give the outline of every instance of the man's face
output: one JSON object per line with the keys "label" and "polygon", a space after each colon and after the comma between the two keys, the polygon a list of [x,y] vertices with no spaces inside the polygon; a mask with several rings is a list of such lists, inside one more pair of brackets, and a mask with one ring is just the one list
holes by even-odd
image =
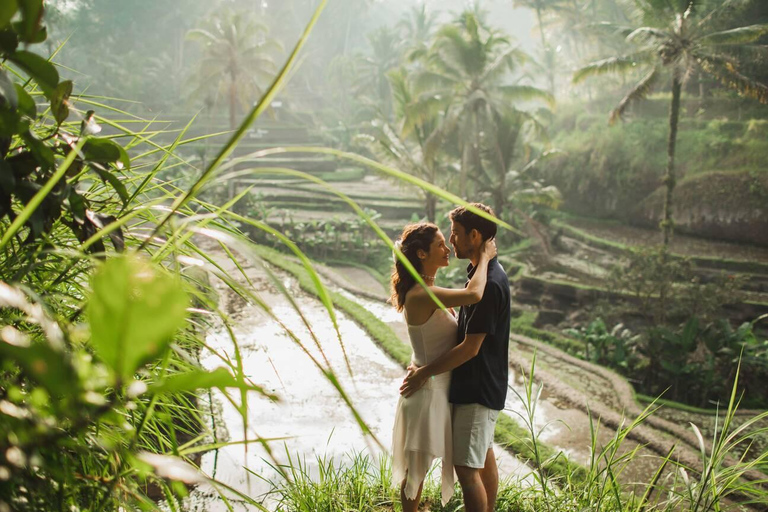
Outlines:
{"label": "man's face", "polygon": [[472,242],[469,235],[466,231],[463,225],[457,222],[451,221],[451,229],[450,242],[454,249],[456,257],[460,259],[467,259],[471,256],[473,247],[472,246]]}

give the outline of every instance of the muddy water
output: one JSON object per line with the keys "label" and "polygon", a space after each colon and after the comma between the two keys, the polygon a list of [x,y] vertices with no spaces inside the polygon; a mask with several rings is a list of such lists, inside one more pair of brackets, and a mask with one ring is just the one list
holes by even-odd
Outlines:
{"label": "muddy water", "polygon": [[[300,458],[312,473],[317,469],[316,457],[332,457],[338,462],[348,461],[352,452],[367,454],[374,461],[389,449],[399,386],[405,372],[397,363],[388,358],[356,324],[339,313],[339,327],[345,344],[342,350],[326,311],[317,300],[300,291],[296,282],[285,274],[278,274],[301,308],[323,348],[322,353],[314,344],[301,319],[284,297],[275,292],[262,269],[251,267],[246,270],[262,297],[272,308],[276,316],[303,341],[308,352],[319,361],[328,360],[358,411],[373,433],[367,436],[362,433],[351,412],[332,385],[299,346],[294,343],[277,323],[266,317],[258,307],[245,304],[222,289],[222,307],[231,314],[246,374],[257,384],[280,397],[277,403],[251,394],[248,403],[247,439],[278,439],[269,443],[275,460],[259,444],[252,444],[247,450],[240,444],[203,455],[202,468],[206,474],[254,498],[265,499],[270,486],[265,480],[278,480],[279,476],[272,466]],[[243,421],[236,408],[218,393],[216,399],[230,441],[243,441]],[[227,509],[208,488],[200,488],[191,495],[189,509],[215,511]],[[497,447],[501,475],[523,480],[530,470],[513,457]],[[234,357],[233,343],[224,331],[210,335],[208,344],[220,353]],[[394,324],[401,320],[390,306],[372,302],[370,306],[381,319]],[[203,360],[205,367],[212,368],[222,365],[220,359],[213,355]],[[350,377],[344,361],[345,351],[352,371]],[[240,503],[241,510],[249,509]]]}

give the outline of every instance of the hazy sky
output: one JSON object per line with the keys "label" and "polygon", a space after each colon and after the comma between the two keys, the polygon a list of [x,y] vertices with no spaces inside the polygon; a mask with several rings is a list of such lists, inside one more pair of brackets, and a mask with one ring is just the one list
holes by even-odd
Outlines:
{"label": "hazy sky", "polygon": [[[534,50],[538,41],[533,33],[535,26],[535,14],[529,9],[514,9],[512,0],[485,0],[480,3],[484,9],[490,12],[489,18],[494,26],[501,28],[514,37],[528,51]],[[441,12],[458,12],[472,4],[472,0],[426,0],[427,5]],[[409,7],[421,4],[423,0],[378,0],[377,3],[388,6],[386,8],[398,12],[405,12]]]}

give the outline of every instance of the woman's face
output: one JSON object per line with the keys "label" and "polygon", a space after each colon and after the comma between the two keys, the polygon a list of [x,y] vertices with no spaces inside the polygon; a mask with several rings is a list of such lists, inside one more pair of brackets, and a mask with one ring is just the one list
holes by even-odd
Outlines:
{"label": "woman's face", "polygon": [[442,233],[438,230],[429,248],[429,252],[424,260],[423,259],[424,266],[434,267],[445,267],[449,265],[450,250],[446,244],[446,241]]}

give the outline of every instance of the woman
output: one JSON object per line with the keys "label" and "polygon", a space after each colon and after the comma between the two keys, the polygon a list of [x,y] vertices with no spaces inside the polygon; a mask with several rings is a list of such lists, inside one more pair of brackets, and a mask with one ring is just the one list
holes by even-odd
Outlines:
{"label": "woman", "polygon": [[[400,396],[397,408],[393,436],[393,478],[401,483],[401,499],[403,512],[417,512],[424,478],[435,458],[442,457],[442,503],[447,503],[454,491],[454,474],[451,454],[452,448],[451,412],[448,398],[450,371],[430,379],[419,391],[407,398]],[[397,310],[404,313],[413,350],[412,363],[420,367],[431,362],[457,345],[457,322],[451,309],[441,310],[425,289],[419,285],[400,260],[396,260],[391,282],[392,290],[391,301]],[[396,245],[420,275],[431,292],[447,308],[473,304],[481,300],[486,283],[488,262],[497,254],[493,240],[486,243],[483,248],[477,271],[464,289],[448,289],[434,286],[435,274],[440,267],[448,266],[450,253],[444,237],[436,225],[429,223],[406,225]]]}

